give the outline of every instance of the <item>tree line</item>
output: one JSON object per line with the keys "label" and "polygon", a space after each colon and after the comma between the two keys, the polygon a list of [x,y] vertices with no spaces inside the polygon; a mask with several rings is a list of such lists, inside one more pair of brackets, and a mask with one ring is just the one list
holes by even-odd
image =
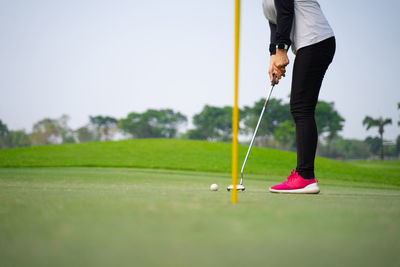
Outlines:
{"label": "tree line", "polygon": [[[178,138],[217,141],[230,141],[232,137],[232,106],[220,107],[205,105],[201,111],[193,116],[192,120],[194,128],[182,131],[188,120],[186,116],[171,109],[149,109],[141,113],[131,112],[126,117],[117,119],[113,117],[100,115],[90,116],[87,124],[77,129],[71,129],[68,125],[69,116],[65,115],[55,119],[46,118],[37,122],[33,125],[32,132],[28,133],[23,130],[9,130],[6,124],[0,120],[0,149],[16,147],[68,143],[72,143],[113,140],[118,139],[147,138]],[[316,122],[319,136],[318,155],[328,157],[345,159],[379,157],[383,159],[384,156],[398,157],[400,153],[400,135],[394,145],[387,145],[383,137],[384,127],[392,123],[391,119],[377,118],[366,116],[362,123],[368,129],[378,127],[379,136],[370,136],[363,140],[352,140],[341,137],[339,133],[343,128],[345,120],[338,112],[332,102],[319,101],[316,108]],[[295,138],[295,126],[290,113],[289,104],[279,99],[271,99],[269,103],[256,139],[257,146],[295,151],[296,147]],[[240,115],[239,128],[241,139],[247,139],[252,133],[255,127],[265,99],[261,99],[250,106],[245,106],[239,110]]]}

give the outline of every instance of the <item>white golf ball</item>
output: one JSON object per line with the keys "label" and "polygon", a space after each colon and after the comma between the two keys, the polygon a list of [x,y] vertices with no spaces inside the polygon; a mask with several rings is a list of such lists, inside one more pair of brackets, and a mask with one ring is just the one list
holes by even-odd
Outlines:
{"label": "white golf ball", "polygon": [[217,191],[218,189],[218,185],[216,184],[211,184],[210,189],[212,191]]}

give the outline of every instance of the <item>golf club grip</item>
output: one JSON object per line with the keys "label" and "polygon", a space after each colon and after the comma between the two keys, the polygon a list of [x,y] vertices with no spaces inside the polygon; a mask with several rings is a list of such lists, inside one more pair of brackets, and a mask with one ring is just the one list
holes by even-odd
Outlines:
{"label": "golf club grip", "polygon": [[271,86],[275,86],[276,84],[276,78],[277,78],[276,74],[273,74],[273,79],[271,83]]}

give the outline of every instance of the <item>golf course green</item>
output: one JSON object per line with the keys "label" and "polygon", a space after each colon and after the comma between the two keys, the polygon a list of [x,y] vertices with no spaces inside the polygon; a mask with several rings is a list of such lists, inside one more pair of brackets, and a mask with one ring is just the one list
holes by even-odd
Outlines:
{"label": "golf course green", "polygon": [[[316,195],[288,195],[268,193],[267,187],[283,180],[295,166],[296,154],[275,150],[254,148],[248,162],[245,178],[246,192],[239,192],[239,204],[230,204],[230,194],[225,189],[230,183],[230,144],[182,140],[148,139],[140,140],[47,146],[0,150],[0,266],[290,266],[400,266],[400,161],[387,162],[367,161],[341,162],[318,157],[316,171],[322,193]],[[215,192],[208,190],[211,183],[219,184],[219,190]],[[241,162],[247,147],[241,145],[239,162]]]}

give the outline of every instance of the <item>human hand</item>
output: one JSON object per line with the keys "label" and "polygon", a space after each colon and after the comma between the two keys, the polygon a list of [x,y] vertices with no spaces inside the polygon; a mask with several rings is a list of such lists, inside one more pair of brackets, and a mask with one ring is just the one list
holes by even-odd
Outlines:
{"label": "human hand", "polygon": [[275,55],[271,55],[270,61],[269,74],[269,75],[271,83],[273,79],[273,75],[274,73],[277,77],[275,81],[277,85],[278,84],[280,79],[285,76],[286,71],[286,67],[289,63],[289,61],[286,50],[277,49]]}

